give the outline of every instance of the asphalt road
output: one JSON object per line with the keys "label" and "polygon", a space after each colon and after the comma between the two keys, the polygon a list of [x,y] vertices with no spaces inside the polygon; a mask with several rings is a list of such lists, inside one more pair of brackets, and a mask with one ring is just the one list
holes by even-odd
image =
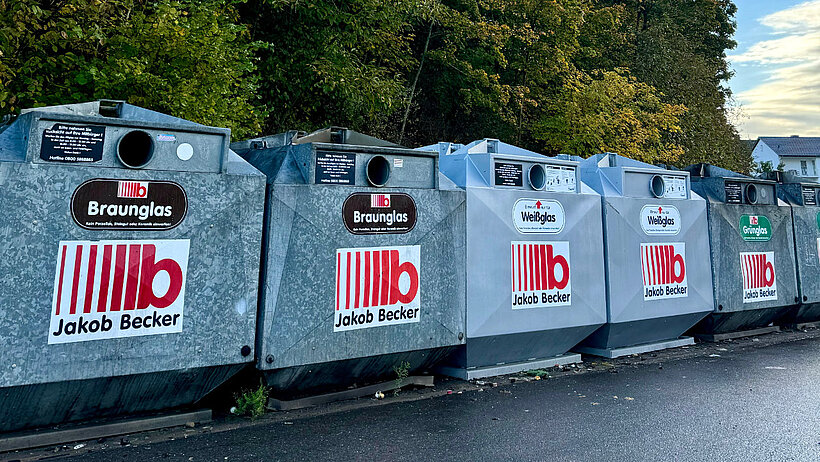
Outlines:
{"label": "asphalt road", "polygon": [[820,337],[747,349],[719,348],[710,356],[638,364],[617,368],[618,372],[591,372],[532,382],[504,385],[414,401],[372,406],[288,421],[264,422],[227,431],[193,435],[188,438],[85,453],[58,459],[94,462],[166,460],[174,461],[371,460],[422,460],[691,461],[820,461]]}

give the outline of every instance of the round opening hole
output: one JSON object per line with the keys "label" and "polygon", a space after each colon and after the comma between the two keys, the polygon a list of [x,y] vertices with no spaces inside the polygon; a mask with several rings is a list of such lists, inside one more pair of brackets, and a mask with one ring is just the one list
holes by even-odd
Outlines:
{"label": "round opening hole", "polygon": [[757,204],[758,200],[758,192],[756,186],[753,184],[748,184],[746,187],[746,200],[748,204]]}
{"label": "round opening hole", "polygon": [[533,189],[537,190],[541,190],[545,187],[546,177],[544,167],[538,164],[535,164],[530,167],[528,176],[530,185]]}
{"label": "round opening hole", "polygon": [[382,156],[377,155],[373,157],[368,161],[366,171],[368,181],[372,186],[381,187],[386,184],[390,176],[390,164],[388,160]]}
{"label": "round opening hole", "polygon": [[152,159],[154,152],[154,143],[151,135],[144,131],[138,130],[134,130],[127,133],[120,138],[117,147],[117,152],[119,160],[126,166],[132,168],[141,168],[147,165]]}
{"label": "round opening hole", "polygon": [[650,190],[654,197],[659,198],[663,197],[665,192],[665,182],[663,178],[659,175],[655,175],[651,178],[650,185]]}

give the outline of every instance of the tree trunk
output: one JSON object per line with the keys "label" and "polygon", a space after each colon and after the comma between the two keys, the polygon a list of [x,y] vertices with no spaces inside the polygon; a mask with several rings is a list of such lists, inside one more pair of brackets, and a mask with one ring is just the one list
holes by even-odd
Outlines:
{"label": "tree trunk", "polygon": [[419,65],[410,90],[408,95],[407,104],[401,127],[398,144],[402,144],[406,126],[412,104],[412,100],[414,96],[419,77],[422,70],[433,29],[433,21],[431,20],[424,48]]}

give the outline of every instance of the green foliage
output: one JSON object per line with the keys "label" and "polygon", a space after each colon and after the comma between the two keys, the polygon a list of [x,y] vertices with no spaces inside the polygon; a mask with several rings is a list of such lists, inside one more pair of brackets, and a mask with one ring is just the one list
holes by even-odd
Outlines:
{"label": "green foliage", "polygon": [[761,161],[763,162],[756,164],[755,172],[760,174],[764,173],[768,173],[774,171],[773,163],[770,161]]}
{"label": "green foliage", "polygon": [[395,384],[394,396],[399,396],[400,392],[402,381],[408,377],[411,366],[409,362],[402,362],[392,367],[396,375]]}
{"label": "green foliage", "polygon": [[725,85],[730,73],[724,53],[733,46],[735,4],[730,0],[396,0],[201,0],[0,0],[0,115],[19,112],[21,108],[104,98],[118,99],[202,123],[230,127],[237,138],[292,129],[310,130],[333,123],[412,146],[444,140],[463,142],[490,136],[547,154],[568,153],[584,156],[610,150],[648,162],[678,165],[706,161],[743,172],[753,169],[752,160],[726,116],[731,94]]}
{"label": "green foliage", "polygon": [[118,99],[202,123],[233,128],[238,137],[259,131],[265,113],[256,100],[255,49],[229,0],[107,0],[68,0],[53,2],[30,0],[0,0],[0,113],[14,113],[23,108],[83,101],[102,98]]}
{"label": "green foliage", "polygon": [[267,131],[274,132],[290,129],[310,129],[333,124],[346,126],[378,135],[382,134],[386,118],[400,109],[405,96],[407,75],[414,62],[410,48],[410,22],[424,2],[399,0],[392,2],[377,0],[358,0],[339,2],[328,0],[261,0],[250,2],[243,12],[249,21],[254,39],[268,44],[261,52],[260,73],[263,77],[261,92],[266,103],[273,109],[266,124]]}
{"label": "green foliage", "polygon": [[673,140],[683,148],[682,156],[673,164],[682,165],[701,162],[708,162],[745,173],[752,168],[752,157],[743,147],[735,127],[727,120],[727,112],[732,92],[724,85],[731,75],[726,58],[726,50],[734,48],[736,44],[732,38],[736,25],[733,19],[737,9],[732,0],[692,0],[684,2],[677,0],[596,0],[597,7],[611,11],[621,19],[611,23],[618,26],[597,34],[599,43],[607,41],[607,36],[618,46],[605,55],[584,61],[584,65],[599,69],[629,68],[634,77],[658,89],[665,103],[686,105],[687,110],[680,118],[680,129]]}
{"label": "green foliage", "polygon": [[680,132],[679,117],[686,112],[685,106],[664,104],[654,88],[621,71],[596,73],[594,78],[584,78],[577,89],[563,103],[561,112],[556,117],[544,120],[544,126],[534,135],[545,141],[549,150],[586,157],[601,152],[615,152],[637,160],[653,163],[675,163],[683,153],[683,148],[674,142],[673,137]]}
{"label": "green foliage", "polygon": [[265,414],[268,395],[268,389],[261,383],[257,389],[246,390],[235,396],[236,402],[236,409],[235,414],[243,416],[250,416],[253,420]]}

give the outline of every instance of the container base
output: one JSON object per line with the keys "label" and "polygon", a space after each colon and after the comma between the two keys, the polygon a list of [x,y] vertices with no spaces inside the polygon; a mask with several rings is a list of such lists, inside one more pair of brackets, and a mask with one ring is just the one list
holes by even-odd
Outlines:
{"label": "container base", "polygon": [[579,346],[573,349],[574,352],[590,355],[613,359],[620,357],[672,348],[694,344],[694,338],[690,337],[682,337],[677,339],[642,344],[631,346],[616,348],[605,349],[583,346]]}
{"label": "container base", "polygon": [[23,432],[15,434],[6,434],[0,438],[0,453],[68,443],[109,437],[184,425],[190,423],[202,423],[211,422],[213,412],[209,409],[196,411],[138,418],[126,418],[104,423],[85,425],[79,425],[68,428],[52,430]]}
{"label": "container base", "polygon": [[415,386],[434,387],[434,376],[410,376],[398,381],[394,380],[349,390],[331,393],[291,400],[281,400],[274,398],[269,398],[267,405],[268,409],[279,411],[295,410],[339,401],[355,399],[373,395],[378,392],[386,392],[403,388],[411,385]]}
{"label": "container base", "polygon": [[0,432],[16,431],[102,418],[113,418],[123,416],[134,416],[193,405],[244,368],[246,364],[235,364],[178,370],[59,382],[43,383],[0,388]]}
{"label": "container base", "polygon": [[733,339],[752,336],[762,335],[770,333],[779,332],[781,327],[775,326],[769,326],[755,329],[741,330],[732,332],[712,334],[694,334],[695,338],[704,342],[716,342]]}
{"label": "container base", "polygon": [[813,322],[807,322],[787,324],[781,326],[788,329],[797,330],[812,329],[816,328],[820,328],[820,321],[815,321]]}
{"label": "container base", "polygon": [[472,368],[464,368],[444,366],[436,369],[436,372],[443,375],[464,380],[470,380],[510,374],[524,371],[532,369],[539,369],[581,362],[581,354],[567,354],[554,357],[520,362]]}

